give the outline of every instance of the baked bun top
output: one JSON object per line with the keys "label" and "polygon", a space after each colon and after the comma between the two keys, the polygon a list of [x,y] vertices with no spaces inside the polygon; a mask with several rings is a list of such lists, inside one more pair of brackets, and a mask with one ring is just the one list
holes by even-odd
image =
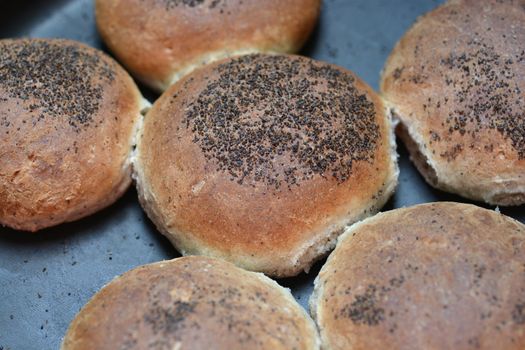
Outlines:
{"label": "baked bun top", "polygon": [[126,273],[109,283],[88,302],[72,322],[62,344],[62,350],[105,349],[229,349],[319,349],[319,341],[315,325],[304,310],[296,303],[289,291],[263,275],[243,270],[227,262],[201,257],[187,257],[143,266]]}
{"label": "baked bun top", "polygon": [[430,182],[445,190],[451,190],[471,198],[497,204],[525,204],[525,1],[463,0],[449,2],[420,18],[398,43],[387,61],[382,79],[381,89],[386,99],[415,141],[433,173]]}
{"label": "baked bun top", "polygon": [[130,166],[129,157],[136,122],[139,117],[142,100],[139,92],[129,75],[112,60],[99,51],[73,41],[61,40],[34,39],[30,40],[0,40],[0,223],[17,229],[33,231],[87,215],[111,203],[126,189],[130,182]]}
{"label": "baked bun top", "polygon": [[321,0],[172,0],[96,0],[96,17],[99,30],[108,47],[133,74],[154,89],[162,91],[183,75],[204,64],[234,55],[252,52],[277,52],[292,53],[298,51],[314,28],[320,9]]}
{"label": "baked bun top", "polygon": [[307,268],[324,253],[335,245],[335,238],[345,225],[373,212],[383,205],[392,192],[397,180],[397,166],[391,145],[390,124],[381,101],[373,91],[351,72],[338,67],[297,56],[273,55],[250,55],[222,61],[195,71],[169,89],[154,105],[148,114],[138,142],[135,170],[141,202],[161,231],[166,234],[183,254],[202,254],[226,258],[243,267],[276,276],[294,275]]}
{"label": "baked bun top", "polygon": [[343,235],[316,280],[314,293],[310,301],[311,311],[319,326],[324,349],[496,349],[516,350],[525,348],[525,225],[496,212],[469,205],[443,202],[415,206],[383,213],[354,225]]}

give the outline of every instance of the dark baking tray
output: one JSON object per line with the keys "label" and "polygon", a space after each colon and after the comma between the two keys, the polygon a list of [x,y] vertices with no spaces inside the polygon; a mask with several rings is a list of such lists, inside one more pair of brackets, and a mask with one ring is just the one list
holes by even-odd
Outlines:
{"label": "dark baking tray", "polygon": [[[0,228],[0,350],[15,349],[57,349],[69,323],[82,306],[93,294],[114,277],[138,265],[179,256],[164,237],[159,234],[138,205],[135,189],[131,189],[115,205],[91,217],[33,234]],[[337,64],[353,70],[377,90],[379,73],[388,54],[395,43],[417,17],[438,5],[440,0],[325,0],[320,21],[314,35],[303,51],[305,55]],[[92,0],[34,0],[16,1],[0,0],[0,37],[64,37],[78,40],[99,48],[104,48],[95,29]],[[457,197],[434,190],[425,184],[410,162],[403,147],[399,146],[401,175],[398,191],[383,210],[421,203],[446,200],[465,201]],[[290,288],[299,302],[306,308],[314,279],[321,266],[321,261],[308,273],[278,282]],[[501,208],[501,212],[525,222],[525,206],[515,208]],[[143,89],[146,96],[153,101],[156,95]]]}

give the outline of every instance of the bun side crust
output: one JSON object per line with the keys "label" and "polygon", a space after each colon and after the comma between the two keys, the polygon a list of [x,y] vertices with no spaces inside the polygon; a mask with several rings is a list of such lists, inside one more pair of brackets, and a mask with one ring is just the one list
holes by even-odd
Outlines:
{"label": "bun side crust", "polygon": [[137,121],[140,117],[142,98],[130,76],[112,60],[100,52],[76,42],[64,40],[33,39],[29,40],[0,40],[0,74],[2,78],[0,85],[0,193],[0,223],[21,230],[34,231],[61,223],[79,219],[111,204],[127,189],[131,181],[130,155]]}
{"label": "bun side crust", "polygon": [[319,349],[319,339],[315,325],[308,315],[296,302],[290,292],[263,275],[242,270],[227,262],[201,257],[186,257],[139,267],[113,280],[94,296],[83,308],[71,324],[63,341],[61,350],[108,349],[201,349],[205,348],[222,349]]}
{"label": "bun side crust", "polygon": [[[260,271],[273,276],[290,276],[307,269],[335,245],[335,239],[347,225],[377,212],[390,196],[396,186],[398,173],[390,123],[383,104],[370,88],[348,71],[296,56],[273,56],[255,55],[220,62],[198,70],[169,89],[155,104],[148,114],[139,140],[134,168],[139,197],[143,206],[152,220],[183,254],[198,254],[224,258],[250,270]],[[306,126],[298,132],[290,119],[277,120],[293,114],[298,114],[297,123],[310,123],[322,133],[343,132],[346,128],[341,112],[336,111],[337,103],[329,107],[331,90],[326,87],[326,78],[310,76],[305,73],[319,70],[354,82],[337,91],[351,91],[362,96],[343,108],[357,108],[364,100],[371,107],[370,122],[359,121],[361,111],[347,111],[358,118],[353,122],[359,136],[346,141],[344,134],[331,143],[329,134],[314,136],[307,143]],[[281,77],[277,82],[292,81],[302,86],[312,84],[298,95],[307,97],[270,100],[260,96],[268,91],[280,96],[281,87],[270,79],[264,88],[229,85],[251,81],[250,71],[258,66],[261,85],[270,76],[282,74],[289,68],[297,70],[288,77]],[[256,101],[240,96],[232,106],[225,101],[220,104],[220,110],[209,112],[202,109],[217,105],[224,87],[234,89],[223,96],[233,96],[246,90]],[[312,103],[319,97],[323,99],[310,115],[294,104]],[[339,153],[337,143],[355,143],[354,153]],[[333,120],[321,122],[319,108],[323,108]],[[232,117],[226,107],[244,110],[240,115]],[[317,157],[326,170],[320,174],[316,163],[310,162]],[[222,133],[220,124],[227,121],[236,119]],[[225,115],[210,124],[204,117],[213,118],[221,113]],[[325,151],[309,152],[316,147],[325,147]],[[261,149],[268,142],[276,142],[266,150]],[[341,166],[352,161],[351,171]],[[205,133],[194,133],[193,129],[203,130],[207,124]],[[292,95],[298,92],[290,88],[287,92]],[[259,115],[270,109],[267,117]],[[239,142],[226,140],[239,137]],[[266,72],[269,66],[276,72]],[[189,110],[200,111],[195,116]],[[195,118],[188,122],[188,114]]]}
{"label": "bun side crust", "polygon": [[421,205],[382,213],[351,226],[340,238],[336,247],[316,279],[314,292],[310,300],[311,313],[319,326],[323,349],[459,349],[523,349],[525,345],[525,301],[523,297],[525,289],[525,225],[498,213],[471,205],[444,202]]}
{"label": "bun side crust", "polygon": [[204,64],[243,53],[268,52],[294,53],[300,49],[314,28],[320,9],[321,0],[291,0],[287,1],[269,0],[262,2],[258,0],[208,0],[189,5],[174,1],[152,0],[97,0],[96,5],[96,17],[99,30],[105,42],[111,50],[128,69],[142,81],[158,91],[164,91],[184,74]]}
{"label": "bun side crust", "polygon": [[412,158],[422,160],[418,169],[432,169],[436,177],[430,184],[440,189],[458,194],[471,199],[502,205],[519,205],[525,203],[525,28],[524,1],[484,1],[464,0],[460,1],[450,1],[420,18],[398,43],[387,61],[382,77],[381,90],[389,106],[401,121],[405,144],[410,143],[409,148]]}

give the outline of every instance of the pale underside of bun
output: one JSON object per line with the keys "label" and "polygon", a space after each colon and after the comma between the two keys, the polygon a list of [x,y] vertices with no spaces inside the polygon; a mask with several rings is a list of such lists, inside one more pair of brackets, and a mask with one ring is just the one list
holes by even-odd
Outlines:
{"label": "pale underside of bun", "polygon": [[525,225],[498,213],[471,205],[443,202],[415,206],[382,213],[353,225],[340,238],[336,248],[330,256],[315,281],[314,291],[310,299],[310,311],[320,330],[323,349],[346,349],[350,350],[373,349],[500,349],[517,350],[525,347],[525,302],[524,298],[525,282],[521,277],[525,271]]}
{"label": "pale underside of bun", "polygon": [[262,2],[258,0],[208,0],[195,2],[152,0],[97,0],[96,5],[97,26],[104,40],[110,49],[133,74],[147,85],[161,92],[165,90],[184,75],[205,64],[229,57],[250,53],[265,52],[295,53],[300,49],[314,28],[320,9],[320,0],[291,0],[287,1],[267,0]]}
{"label": "pale underside of bun", "polygon": [[74,41],[49,39],[33,39],[29,40],[1,40],[2,51],[0,57],[0,146],[0,223],[19,230],[35,231],[65,222],[76,220],[95,212],[111,204],[118,199],[131,183],[131,163],[130,158],[143,100],[136,86],[127,73],[112,60],[101,52]]}
{"label": "pale underside of bun", "polygon": [[485,1],[463,0],[448,2],[422,17],[397,44],[387,62],[382,77],[381,90],[393,114],[400,120],[399,135],[406,145],[415,164],[427,181],[434,187],[472,199],[500,205],[519,205],[525,203],[525,29],[525,11],[523,1]]}
{"label": "pale underside of bun", "polygon": [[[134,162],[134,174],[141,203],[151,219],[183,255],[208,255],[229,260],[244,268],[282,277],[295,275],[305,270],[334,247],[336,238],[347,225],[373,214],[382,207],[396,187],[398,172],[394,140],[384,105],[371,89],[351,73],[342,69],[296,56],[252,55],[220,62],[194,72],[173,86],[155,104],[145,119]],[[312,123],[320,132],[316,139],[304,143],[288,140],[307,140],[306,131],[285,118],[298,114],[297,123]],[[221,102],[222,96],[236,96],[243,104]],[[321,146],[331,155],[302,153]],[[267,136],[275,143],[262,152],[257,148],[267,144]],[[319,157],[324,170],[308,160]],[[261,118],[256,114],[267,108],[267,117]],[[220,123],[226,123],[230,129],[221,132]],[[265,95],[269,91],[276,95],[270,100]],[[214,106],[222,106],[216,111],[205,111]],[[299,84],[304,90],[294,90],[294,84]],[[230,140],[219,140],[222,135],[229,135]],[[325,117],[321,117],[320,106],[325,109]],[[336,108],[349,108],[344,114]],[[253,80],[254,69],[260,79]],[[238,115],[233,112],[239,109],[245,111]],[[306,111],[311,104],[316,111]],[[213,121],[221,113],[226,116]],[[348,161],[351,168],[342,166]],[[282,84],[292,84],[285,89]]]}
{"label": "pale underside of bun", "polygon": [[290,292],[262,274],[245,271],[223,261],[202,257],[186,257],[139,267],[113,280],[99,291],[82,309],[70,325],[62,344],[61,350],[114,349],[209,349],[291,349],[312,350],[319,349],[320,342],[315,325],[309,316],[297,303]]}

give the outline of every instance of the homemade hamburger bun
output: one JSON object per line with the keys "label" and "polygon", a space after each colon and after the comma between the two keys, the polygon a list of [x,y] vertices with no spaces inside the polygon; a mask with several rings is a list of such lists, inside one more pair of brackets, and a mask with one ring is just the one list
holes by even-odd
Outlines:
{"label": "homemade hamburger bun", "polygon": [[315,325],[308,315],[296,302],[290,292],[262,274],[245,271],[227,262],[203,257],[187,257],[143,266],[130,271],[115,279],[98,292],[83,308],[70,325],[62,344],[61,350],[148,349],[184,350],[189,349],[306,349],[319,349],[319,339]]}
{"label": "homemade hamburger bun", "polygon": [[461,1],[450,1],[420,18],[398,43],[386,63],[382,77],[381,90],[396,117],[400,120],[399,135],[406,145],[415,164],[430,185],[442,190],[452,192],[471,199],[502,205],[519,205],[525,203],[525,1],[465,0]]}
{"label": "homemade hamburger bun", "polygon": [[199,66],[231,56],[256,52],[270,52],[295,53],[300,49],[314,28],[320,11],[321,0],[147,0],[96,0],[96,19],[101,36],[110,49],[116,56],[136,77],[149,86],[161,92],[183,76]]}
{"label": "homemade hamburger bun", "polygon": [[456,349],[493,349],[520,350],[525,348],[525,225],[496,212],[471,205],[443,202],[421,205],[382,213],[354,225],[345,232],[315,281],[315,289],[310,301],[311,312],[319,327],[323,349],[331,350],[340,349],[354,350],[367,349]]}
{"label": "homemade hamburger bun", "polygon": [[0,224],[21,230],[34,231],[61,223],[79,219],[111,204],[127,189],[131,181],[130,155],[143,101],[138,89],[127,73],[112,60],[101,52],[74,41],[50,39],[20,39],[16,40],[0,40]]}
{"label": "homemade hamburger bun", "polygon": [[196,70],[165,92],[148,113],[139,137],[134,165],[134,175],[142,205],[159,230],[166,235],[183,255],[206,255],[226,259],[244,268],[280,277],[296,275],[333,248],[337,237],[347,225],[377,212],[392,194],[397,183],[398,170],[390,123],[381,100],[369,87],[352,73],[339,67],[298,56],[256,54],[229,59]]}

